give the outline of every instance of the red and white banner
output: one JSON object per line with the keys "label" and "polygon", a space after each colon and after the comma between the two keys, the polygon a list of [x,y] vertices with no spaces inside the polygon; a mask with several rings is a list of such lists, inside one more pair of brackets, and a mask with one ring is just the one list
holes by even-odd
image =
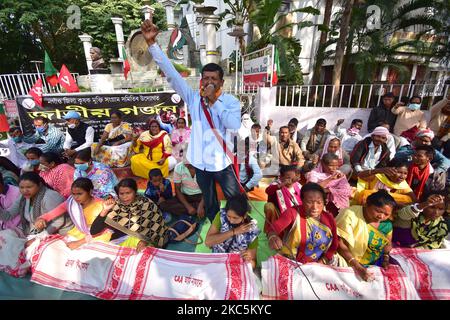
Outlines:
{"label": "red and white banner", "polygon": [[[29,255],[27,253],[31,252],[36,248],[32,245],[27,249],[24,247],[27,240],[19,229],[15,228],[2,230],[0,232],[0,270],[9,274],[15,277],[24,277],[30,269]],[[34,245],[38,245],[39,240],[34,241]]]}
{"label": "red and white banner", "polygon": [[413,285],[398,266],[390,266],[387,270],[377,267],[371,267],[374,277],[373,281],[367,282],[357,277],[351,268],[337,268],[315,263],[301,265],[301,271],[299,265],[293,261],[279,255],[275,255],[262,264],[262,290],[264,299],[299,300],[313,300],[317,299],[326,300],[415,300],[419,299]]}
{"label": "red and white banner", "polygon": [[391,251],[391,257],[397,261],[414,285],[421,299],[428,300],[432,300],[436,299],[443,300],[450,300],[450,249],[438,249],[432,250],[405,248],[396,248]]}
{"label": "red and white banner", "polygon": [[274,46],[269,44],[266,48],[252,52],[243,56],[243,84],[244,88],[249,87],[258,87],[271,86],[273,67]]}
{"label": "red and white banner", "polygon": [[32,281],[46,286],[88,294],[103,299],[204,299],[212,300],[219,299],[241,300],[258,299],[259,293],[252,270],[251,265],[243,261],[238,254],[204,254],[177,252],[153,248],[147,248],[139,254],[133,249],[121,247],[115,245],[98,242],[93,242],[83,246],[76,250],[69,250],[61,237],[57,236],[48,238],[39,245],[32,258]]}

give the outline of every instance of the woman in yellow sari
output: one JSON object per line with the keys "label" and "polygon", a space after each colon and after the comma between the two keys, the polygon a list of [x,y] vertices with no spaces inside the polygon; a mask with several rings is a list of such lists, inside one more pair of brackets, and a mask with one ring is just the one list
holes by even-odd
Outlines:
{"label": "woman in yellow sari", "polygon": [[39,218],[35,223],[35,228],[39,231],[45,228],[47,223],[64,214],[67,212],[75,226],[67,232],[66,237],[68,241],[67,246],[73,250],[78,248],[84,244],[88,243],[92,240],[107,242],[110,240],[112,232],[105,232],[100,234],[93,238],[90,233],[90,226],[103,209],[103,201],[92,196],[92,192],[94,188],[92,181],[87,178],[79,178],[72,183],[71,190],[72,195],[63,203],[51,211],[39,217]]}
{"label": "woman in yellow sari", "polygon": [[359,176],[357,186],[357,190],[353,202],[355,204],[364,205],[368,197],[379,190],[386,190],[394,199],[398,205],[403,206],[410,204],[416,201],[416,198],[412,189],[406,181],[406,178],[408,174],[408,163],[395,159],[394,159],[389,163],[389,167],[369,170]]}
{"label": "woman in yellow sari", "polygon": [[389,220],[396,205],[396,203],[386,190],[380,190],[368,196],[366,206],[350,206],[349,208],[342,210],[336,218],[337,232],[339,237],[338,260],[339,266],[345,267],[350,266],[363,280],[368,281],[372,280],[372,275],[367,267],[373,265],[387,267],[389,264],[389,253],[392,247],[391,243],[393,226],[391,221]]}
{"label": "woman in yellow sari", "polygon": [[147,179],[149,178],[148,174],[151,169],[159,168],[163,173],[163,177],[167,177],[169,173],[169,163],[167,159],[172,154],[172,145],[170,137],[166,131],[161,130],[160,126],[157,120],[154,119],[149,122],[149,130],[142,132],[140,136],[133,142],[133,150],[136,154],[131,157],[131,169],[134,175]]}
{"label": "woman in yellow sari", "polygon": [[111,112],[111,122],[107,124],[101,137],[99,143],[93,143],[91,147],[92,151],[92,156],[95,161],[101,162],[111,167],[124,167],[129,165],[130,150],[132,142],[132,128],[130,124],[122,121],[123,113],[119,111]]}

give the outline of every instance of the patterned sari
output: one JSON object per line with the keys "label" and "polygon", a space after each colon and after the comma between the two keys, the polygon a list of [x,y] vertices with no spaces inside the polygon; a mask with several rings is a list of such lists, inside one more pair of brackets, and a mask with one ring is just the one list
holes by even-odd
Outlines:
{"label": "patterned sari", "polygon": [[388,191],[398,204],[403,205],[411,204],[413,200],[408,194],[413,192],[413,191],[407,182],[403,181],[399,183],[392,182],[385,174],[376,174],[372,181],[366,181],[358,178],[357,191],[354,200],[355,204],[363,205],[366,201],[367,197],[376,192],[383,189]]}
{"label": "patterned sari", "polygon": [[[214,253],[238,253],[244,250],[248,249],[250,244],[253,243],[258,236],[260,232],[258,228],[255,219],[252,229],[247,232],[243,234],[237,234],[221,243],[213,246],[211,251]],[[221,209],[220,213],[220,220],[221,224],[220,233],[224,233],[228,231],[233,229],[233,228],[227,217],[225,209]]]}
{"label": "patterned sari", "polygon": [[281,250],[282,253],[287,256],[295,256],[297,261],[302,263],[315,262],[322,258],[332,245],[333,241],[333,235],[332,226],[324,223],[327,220],[322,220],[320,221],[311,217],[307,217],[303,212],[296,215],[296,219],[289,232],[286,234],[284,242],[286,244]]}
{"label": "patterned sari", "polygon": [[[130,141],[123,144],[117,146],[113,146],[103,145],[100,149],[98,153],[92,155],[94,160],[101,162],[111,167],[124,167],[129,165],[131,146],[132,142]],[[114,128],[112,123],[106,124],[105,130],[108,134],[108,139],[112,144],[118,140],[125,138],[125,136],[132,134],[132,128],[130,124],[123,121],[118,127]],[[91,147],[93,152],[99,143],[93,143]]]}
{"label": "patterned sari", "polygon": [[74,180],[83,177],[90,179],[94,185],[93,196],[102,199],[107,197],[110,195],[117,197],[114,187],[118,184],[118,180],[116,176],[112,170],[107,166],[102,163],[97,162],[93,161],[93,165],[92,169],[88,172],[76,169],[74,173]]}
{"label": "patterned sari", "polygon": [[[371,265],[380,265],[385,246],[390,243],[389,238],[392,234],[393,227],[391,221],[384,221],[380,223],[378,229],[376,229],[371,225],[366,222],[363,213],[363,206],[352,206],[340,212],[336,218],[337,232],[339,237],[345,240],[350,251],[357,261],[366,266]],[[339,255],[339,266],[347,267],[348,265],[344,258]]]}

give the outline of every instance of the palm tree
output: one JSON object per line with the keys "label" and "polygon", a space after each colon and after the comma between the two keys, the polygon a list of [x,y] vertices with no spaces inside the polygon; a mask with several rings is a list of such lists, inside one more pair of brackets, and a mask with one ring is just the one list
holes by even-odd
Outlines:
{"label": "palm tree", "polygon": [[312,84],[318,84],[320,77],[320,73],[324,59],[324,53],[326,46],[329,31],[330,31],[329,27],[330,25],[332,9],[333,4],[333,0],[325,0],[325,4],[324,17],[322,25],[323,25],[319,42],[314,69],[313,73]]}
{"label": "palm tree", "polygon": [[338,40],[336,45],[335,60],[334,66],[333,70],[332,83],[334,87],[334,94],[331,100],[336,104],[339,95],[339,91],[341,80],[341,74],[344,56],[344,52],[346,45],[346,39],[348,34],[354,0],[346,0],[342,17],[341,25]]}
{"label": "palm tree", "polygon": [[247,51],[249,52],[263,48],[270,44],[274,44],[279,53],[281,72],[281,80],[291,84],[303,84],[303,78],[299,61],[299,57],[301,50],[301,46],[299,40],[294,37],[283,37],[283,31],[296,25],[300,28],[311,27],[316,26],[310,21],[293,22],[282,25],[279,22],[286,18],[286,16],[300,12],[316,15],[320,14],[320,11],[312,7],[306,7],[288,11],[289,12],[279,13],[282,4],[282,0],[261,0],[256,5],[255,9],[249,14],[249,20],[258,28],[261,35],[260,39],[255,39],[248,46]]}

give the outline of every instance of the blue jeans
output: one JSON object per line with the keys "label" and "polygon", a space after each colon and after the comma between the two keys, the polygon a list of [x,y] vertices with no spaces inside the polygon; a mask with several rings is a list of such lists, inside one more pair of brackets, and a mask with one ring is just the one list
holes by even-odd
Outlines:
{"label": "blue jeans", "polygon": [[217,181],[221,187],[226,199],[228,199],[233,196],[240,193],[240,190],[238,182],[234,173],[232,165],[231,165],[226,168],[217,172],[212,172],[201,170],[195,167],[196,173],[196,180],[202,192],[205,204],[206,217],[212,222],[215,216],[218,212],[220,208],[215,185]]}

